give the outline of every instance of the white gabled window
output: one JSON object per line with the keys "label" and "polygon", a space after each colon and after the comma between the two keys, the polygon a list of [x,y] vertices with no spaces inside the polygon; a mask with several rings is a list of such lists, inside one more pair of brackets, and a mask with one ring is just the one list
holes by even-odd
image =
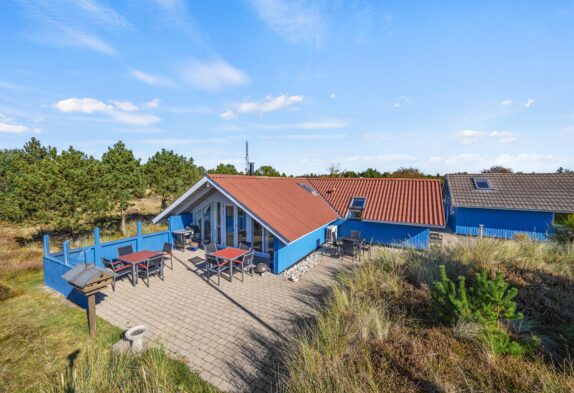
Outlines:
{"label": "white gabled window", "polygon": [[363,212],[366,202],[366,198],[362,197],[353,197],[351,200],[349,207],[348,218],[353,219],[359,220],[362,219]]}

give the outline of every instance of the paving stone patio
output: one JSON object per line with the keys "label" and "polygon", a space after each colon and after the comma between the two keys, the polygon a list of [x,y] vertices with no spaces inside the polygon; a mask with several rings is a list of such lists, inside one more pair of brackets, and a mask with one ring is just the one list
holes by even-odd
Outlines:
{"label": "paving stone patio", "polygon": [[165,282],[156,276],[152,277],[149,289],[140,278],[137,288],[132,287],[128,278],[117,283],[115,293],[108,287],[97,307],[97,315],[123,329],[144,323],[150,327],[149,339],[159,342],[169,351],[184,358],[192,369],[198,372],[203,378],[222,390],[232,392],[268,392],[277,390],[277,379],[280,368],[277,354],[282,341],[286,339],[295,323],[314,316],[318,309],[325,291],[333,284],[337,274],[353,265],[352,261],[323,256],[321,263],[310,271],[299,282],[292,282],[283,277],[269,274],[262,277],[245,275],[245,282],[241,282],[241,274],[236,272],[232,283],[222,277],[220,286],[215,285],[216,277],[212,277],[212,282],[208,284],[203,275],[202,264],[196,265],[190,261],[195,257],[203,257],[203,251],[175,251],[173,271],[165,268]]}

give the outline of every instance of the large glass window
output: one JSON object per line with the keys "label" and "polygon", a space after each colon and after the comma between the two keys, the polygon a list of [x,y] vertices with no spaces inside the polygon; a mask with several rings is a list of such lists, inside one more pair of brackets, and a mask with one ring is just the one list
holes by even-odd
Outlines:
{"label": "large glass window", "polygon": [[267,232],[267,251],[271,260],[273,260],[274,248],[274,242],[275,238],[273,234],[269,232]]}
{"label": "large glass window", "polygon": [[226,239],[226,246],[231,247],[235,246],[234,245],[234,207],[229,205],[226,205],[225,212],[225,217]]}
{"label": "large glass window", "polygon": [[211,242],[211,206],[209,206],[203,209],[203,240],[207,242]]}
{"label": "large glass window", "polygon": [[253,240],[252,246],[255,251],[263,251],[263,228],[261,224],[255,221],[253,221],[253,228],[252,232]]}
{"label": "large glass window", "polygon": [[215,235],[216,240],[216,244],[221,244],[221,229],[222,225],[221,214],[221,203],[217,201],[216,206],[216,237]]}
{"label": "large glass window", "polygon": [[246,243],[247,241],[247,217],[245,211],[238,207],[237,209],[238,231],[238,244],[242,243],[240,242]]}

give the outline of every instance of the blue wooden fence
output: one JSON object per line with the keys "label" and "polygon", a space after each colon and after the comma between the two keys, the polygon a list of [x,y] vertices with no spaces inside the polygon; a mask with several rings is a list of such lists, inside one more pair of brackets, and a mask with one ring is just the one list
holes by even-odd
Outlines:
{"label": "blue wooden fence", "polygon": [[143,235],[141,223],[137,222],[137,236],[101,243],[99,227],[94,229],[93,245],[71,249],[68,240],[63,243],[62,251],[53,253],[50,252],[50,243],[48,235],[44,235],[44,255],[43,259],[44,275],[44,284],[59,292],[75,303],[85,307],[86,303],[85,297],[77,293],[66,281],[60,277],[77,264],[88,263],[103,267],[101,259],[106,258],[113,259],[118,257],[117,248],[130,245],[137,251],[146,249],[151,250],[161,250],[165,242],[173,243],[172,232],[189,224],[189,216],[172,216],[168,223],[168,230]]}

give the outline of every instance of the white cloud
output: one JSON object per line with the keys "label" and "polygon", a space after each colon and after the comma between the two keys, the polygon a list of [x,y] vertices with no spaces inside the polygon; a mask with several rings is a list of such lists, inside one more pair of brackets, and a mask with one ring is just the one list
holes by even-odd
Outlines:
{"label": "white cloud", "polygon": [[336,94],[334,93],[332,93],[328,96],[332,99],[335,99],[336,98]]}
{"label": "white cloud", "polygon": [[67,46],[91,49],[97,52],[111,56],[116,55],[116,50],[107,43],[98,37],[89,33],[76,29],[68,27],[61,27],[60,29],[62,34],[52,35],[51,37],[54,44],[62,46]]}
{"label": "white cloud", "polygon": [[512,100],[508,99],[506,99],[501,102],[502,107],[503,106],[508,106],[512,105]]}
{"label": "white cloud", "polygon": [[217,91],[228,87],[239,86],[248,83],[249,79],[247,75],[242,71],[234,67],[223,60],[219,60],[208,62],[196,60],[191,60],[186,64],[178,69],[182,79],[191,86],[201,90],[210,91]]}
{"label": "white cloud", "polygon": [[534,105],[535,101],[534,99],[530,98],[529,98],[524,105],[527,109],[531,108]]}
{"label": "white cloud", "polygon": [[147,102],[139,106],[129,101],[113,101],[112,104],[107,104],[99,100],[92,98],[70,98],[57,102],[54,106],[57,110],[67,113],[72,113],[76,112],[88,114],[101,113],[106,115],[115,121],[124,124],[138,126],[149,126],[161,121],[160,117],[153,115],[138,112],[143,109],[153,109],[159,107],[159,100],[155,99]]}
{"label": "white cloud", "polygon": [[0,113],[0,133],[11,134],[18,134],[25,133],[30,131],[39,134],[42,130],[39,128],[31,128],[27,126],[18,123],[11,118]]}
{"label": "white cloud", "polygon": [[315,45],[319,45],[322,41],[325,28],[325,23],[320,11],[320,4],[316,2],[310,2],[274,0],[250,0],[260,20],[267,25],[270,29],[291,42],[304,42]]}
{"label": "white cloud", "polygon": [[390,107],[394,108],[398,108],[402,105],[401,104],[397,102],[397,103],[392,104],[392,106]]}
{"label": "white cloud", "polygon": [[77,0],[70,3],[75,5],[87,13],[90,18],[98,22],[112,27],[123,28],[127,28],[131,27],[127,19],[111,8],[100,4],[98,2],[91,0]]}
{"label": "white cloud", "polygon": [[150,74],[139,70],[132,70],[131,75],[136,79],[149,85],[157,87],[173,87],[176,85],[174,81],[169,78],[162,76]]}
{"label": "white cloud", "polygon": [[233,111],[227,110],[229,111],[225,111],[220,114],[220,117],[224,119],[225,120],[232,120],[237,118],[237,116]]}
{"label": "white cloud", "polygon": [[323,140],[327,139],[331,140],[336,139],[343,139],[347,137],[347,135],[343,133],[339,133],[335,134],[291,134],[275,135],[271,135],[261,136],[262,139],[271,139],[276,140],[274,139],[295,140],[307,141],[316,140]]}
{"label": "white cloud", "polygon": [[114,106],[118,109],[124,111],[128,112],[135,111],[139,110],[138,106],[128,101],[113,101]]}
{"label": "white cloud", "polygon": [[55,104],[55,108],[63,112],[76,112],[89,113],[110,111],[113,110],[113,106],[104,103],[96,99],[92,98],[68,98],[70,99],[61,100]]}
{"label": "white cloud", "polygon": [[429,164],[439,164],[445,161],[444,160],[442,157],[438,156],[433,156],[428,160]]}
{"label": "white cloud", "polygon": [[281,96],[274,97],[270,96],[266,97],[264,101],[259,103],[250,101],[244,102],[238,105],[237,111],[241,113],[262,113],[274,111],[285,108],[289,107],[295,104],[303,101],[304,96],[300,95],[289,96],[285,95],[279,95]]}
{"label": "white cloud", "polygon": [[292,106],[304,100],[304,96],[300,95],[295,95],[291,96],[285,95],[281,95],[276,97],[268,96],[261,102],[245,101],[235,106],[235,111],[231,110],[227,110],[220,114],[221,117],[228,120],[237,118],[237,113],[256,113],[261,114],[287,108]]}
{"label": "white cloud", "polygon": [[158,99],[153,99],[143,104],[143,107],[150,109],[154,109],[158,108],[161,101]]}
{"label": "white cloud", "polygon": [[446,159],[446,164],[453,167],[462,166],[471,164],[476,166],[479,163],[484,160],[484,156],[474,153],[467,153],[463,154],[452,156]]}
{"label": "white cloud", "polygon": [[498,139],[499,142],[504,143],[510,143],[516,140],[513,132],[505,131],[490,131],[490,132],[474,130],[467,129],[459,132],[455,135],[461,139],[464,144],[473,144],[484,138],[493,138]]}
{"label": "white cloud", "polygon": [[121,123],[129,125],[140,126],[147,126],[155,124],[161,120],[161,118],[157,116],[148,114],[136,113],[130,113],[117,111],[113,111],[109,113],[113,119]]}

